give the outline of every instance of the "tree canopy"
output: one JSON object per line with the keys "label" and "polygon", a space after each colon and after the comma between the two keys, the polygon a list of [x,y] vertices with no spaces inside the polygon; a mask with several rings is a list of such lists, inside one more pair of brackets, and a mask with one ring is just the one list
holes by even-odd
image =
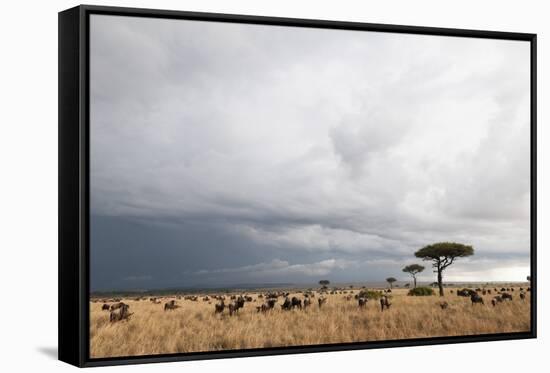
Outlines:
{"label": "tree canopy", "polygon": [[451,264],[455,258],[470,256],[474,254],[474,250],[472,246],[464,245],[459,243],[449,242],[439,242],[425,247],[415,252],[415,256],[424,260],[440,260],[445,267]]}
{"label": "tree canopy", "polygon": [[321,280],[320,279],[319,284],[325,286],[330,284],[330,281],[328,280]]}
{"label": "tree canopy", "polygon": [[424,266],[417,264],[413,264],[405,266],[402,271],[408,273],[416,275],[417,274],[423,271],[425,268]]}
{"label": "tree canopy", "polygon": [[430,260],[434,269],[438,276],[437,281],[439,288],[440,296],[444,295],[443,287],[442,272],[455,261],[456,258],[466,257],[474,254],[474,250],[472,246],[462,244],[453,242],[441,242],[429,245],[415,252],[415,256],[426,261]]}
{"label": "tree canopy", "polygon": [[416,275],[424,270],[425,268],[424,266],[417,264],[410,264],[412,265],[408,265],[402,269],[403,272],[410,273],[413,278],[414,282],[414,286],[416,289],[416,281],[417,283]]}

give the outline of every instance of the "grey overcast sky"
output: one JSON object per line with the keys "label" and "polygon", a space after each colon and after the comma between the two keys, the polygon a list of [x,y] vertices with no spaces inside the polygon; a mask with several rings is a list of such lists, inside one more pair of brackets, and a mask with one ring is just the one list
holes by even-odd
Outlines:
{"label": "grey overcast sky", "polygon": [[[91,288],[95,290],[229,285],[247,283],[312,283],[326,278],[334,282],[380,281],[390,275],[406,281],[402,266],[420,262],[412,255],[419,247],[439,241],[455,241],[473,245],[477,254],[454,264],[445,274],[446,281],[494,281],[524,280],[529,273],[529,184],[529,46],[528,42],[158,19],[92,15],[90,32],[91,156]],[[427,262],[421,281],[435,279]]]}

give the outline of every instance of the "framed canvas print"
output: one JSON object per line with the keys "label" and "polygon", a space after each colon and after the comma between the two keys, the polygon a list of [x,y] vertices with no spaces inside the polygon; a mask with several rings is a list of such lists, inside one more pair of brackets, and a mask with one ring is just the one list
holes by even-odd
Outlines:
{"label": "framed canvas print", "polygon": [[536,35],[531,34],[108,7],[80,6],[59,13],[59,358],[71,364],[87,366],[359,349],[528,338],[536,337]]}

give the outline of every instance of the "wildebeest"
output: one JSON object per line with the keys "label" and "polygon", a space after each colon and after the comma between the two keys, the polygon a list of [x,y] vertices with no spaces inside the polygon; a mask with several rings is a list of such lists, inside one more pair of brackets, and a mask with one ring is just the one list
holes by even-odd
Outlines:
{"label": "wildebeest", "polygon": [[501,296],[502,300],[508,300],[512,301],[513,300],[513,296],[511,294],[507,293],[502,293]]}
{"label": "wildebeest", "polygon": [[110,322],[115,322],[125,320],[129,320],[130,316],[133,314],[129,312],[129,305],[128,305],[124,303],[120,302],[118,307],[114,309],[111,309],[110,314],[110,319],[109,317]]}
{"label": "wildebeest", "polygon": [[269,310],[273,309],[277,300],[275,299],[268,299],[265,303],[260,306],[256,306],[257,312],[266,312]]}
{"label": "wildebeest", "polygon": [[203,296],[203,301],[208,301],[211,299],[207,296],[205,296],[204,298]]}
{"label": "wildebeest", "polygon": [[219,303],[215,304],[215,313],[222,313],[225,307],[225,304],[223,298]]}
{"label": "wildebeest", "polygon": [[444,301],[443,302],[439,302],[439,305],[442,310],[447,309],[449,305],[448,302]]}
{"label": "wildebeest", "polygon": [[476,303],[484,304],[484,301],[482,297],[478,294],[474,292],[470,297],[473,306]]}
{"label": "wildebeest", "polygon": [[284,303],[281,305],[281,309],[284,310],[290,310],[292,307],[292,303],[288,297],[288,295],[285,299]]}
{"label": "wildebeest", "polygon": [[311,304],[311,299],[306,297],[303,301],[303,306],[305,310],[308,306],[312,305]]}
{"label": "wildebeest", "polygon": [[123,306],[127,306],[129,309],[129,305],[128,305],[124,303],[119,301],[118,303],[115,303],[110,306],[110,310],[113,311],[123,307]]}
{"label": "wildebeest", "polygon": [[364,297],[359,297],[358,300],[358,305],[361,309],[362,308],[366,307],[366,305],[368,301],[368,299]]}
{"label": "wildebeest", "polygon": [[298,309],[302,309],[302,300],[301,300],[296,297],[292,297],[291,302],[292,309],[297,307]]}
{"label": "wildebeest", "polygon": [[322,296],[318,298],[318,305],[320,309],[324,303],[325,304],[328,298]]}
{"label": "wildebeest", "polygon": [[470,289],[466,288],[462,289],[457,291],[457,296],[470,297],[471,297],[472,294],[477,294],[475,290]]}
{"label": "wildebeest", "polygon": [[104,303],[102,306],[102,310],[109,310],[110,308],[109,304]]}
{"label": "wildebeest", "polygon": [[172,300],[166,303],[165,303],[164,307],[164,311],[170,310],[174,310],[180,307],[177,305],[175,300]]}
{"label": "wildebeest", "polygon": [[499,303],[503,302],[503,300],[501,296],[495,296],[492,300],[491,302],[493,306],[496,306],[497,303]]}
{"label": "wildebeest", "polygon": [[239,309],[244,307],[245,299],[243,296],[239,296],[236,300],[228,305],[229,311],[230,316],[234,315],[232,314],[238,312]]}
{"label": "wildebeest", "polygon": [[389,310],[391,304],[388,297],[387,296],[384,296],[380,299],[381,311],[385,310],[383,309],[385,308]]}
{"label": "wildebeest", "polygon": [[525,293],[521,292],[519,295],[521,300],[524,301],[526,296]]}

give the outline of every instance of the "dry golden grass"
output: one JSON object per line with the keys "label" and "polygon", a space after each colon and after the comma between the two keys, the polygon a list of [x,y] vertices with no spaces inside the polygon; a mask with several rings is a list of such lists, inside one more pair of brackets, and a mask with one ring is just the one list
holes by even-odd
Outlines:
{"label": "dry golden grass", "polygon": [[[226,310],[223,315],[214,313],[214,299],[210,305],[200,299],[196,302],[181,299],[176,302],[182,307],[172,311],[164,311],[164,303],[171,298],[162,298],[162,304],[154,304],[148,300],[138,301],[123,299],[133,313],[129,321],[109,323],[109,311],[101,311],[102,302],[91,302],[90,331],[91,358],[224,350],[308,345],[446,336],[473,335],[509,332],[524,332],[530,330],[530,292],[524,302],[520,300],[516,288],[513,301],[499,304],[493,308],[489,301],[495,294],[484,296],[486,305],[472,305],[470,299],[447,293],[443,298],[438,296],[416,297],[407,296],[403,288],[392,293],[392,308],[381,313],[379,301],[369,301],[366,309],[359,309],[355,299],[347,301],[342,294],[328,295],[328,302],[319,310],[315,297],[312,307],[306,310],[281,311],[281,298],[275,309],[265,314],[257,313],[255,307],[261,304],[262,299],[246,303],[236,316],[229,317]],[[437,304],[442,301],[448,301],[449,309],[442,310]],[[257,294],[247,293],[255,299]],[[296,294],[299,298],[303,298],[302,294]]]}

